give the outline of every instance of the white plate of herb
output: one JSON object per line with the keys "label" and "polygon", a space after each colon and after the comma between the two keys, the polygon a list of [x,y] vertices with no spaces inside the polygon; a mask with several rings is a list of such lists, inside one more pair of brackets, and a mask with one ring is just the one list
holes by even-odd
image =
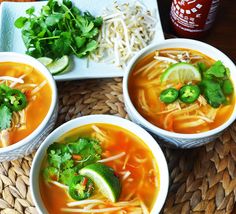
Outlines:
{"label": "white plate of herb", "polygon": [[51,0],[47,1],[22,3],[16,2],[3,2],[0,7],[0,51],[26,53],[36,58],[49,67],[50,71],[55,74],[54,78],[59,81],[66,80],[117,77],[123,76],[125,67],[134,54],[146,46],[155,43],[163,41],[164,37],[160,21],[158,8],[156,0],[132,0],[128,1],[122,0],[114,1],[100,0],[98,4],[96,0],[77,1],[75,0]]}

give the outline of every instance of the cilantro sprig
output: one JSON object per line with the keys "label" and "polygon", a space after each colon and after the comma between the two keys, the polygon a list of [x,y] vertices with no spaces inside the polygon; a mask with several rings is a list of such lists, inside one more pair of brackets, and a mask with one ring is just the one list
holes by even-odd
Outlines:
{"label": "cilantro sprig", "polygon": [[96,162],[101,159],[102,149],[100,144],[97,140],[90,138],[86,138],[82,137],[74,141],[70,141],[66,143],[56,143],[51,144],[47,150],[47,166],[43,170],[44,177],[46,181],[55,180],[53,181],[58,181],[66,185],[70,184],[73,177],[78,174],[78,170],[88,165]]}
{"label": "cilantro sprig", "polygon": [[234,88],[232,83],[230,79],[230,73],[229,69],[225,67],[221,61],[216,61],[211,67],[207,68],[207,67],[204,63],[200,63],[199,62],[198,67],[202,74],[202,81],[199,83],[202,93],[206,99],[209,104],[214,108],[218,108],[220,105],[229,103],[230,97],[234,91]]}
{"label": "cilantro sprig", "polygon": [[13,112],[17,112],[23,109],[27,106],[27,100],[25,94],[21,92],[21,91],[17,89],[13,89],[4,84],[0,84],[0,127],[0,131],[11,127],[12,114]]}
{"label": "cilantro sprig", "polygon": [[0,124],[0,131],[5,129],[9,128],[11,123],[12,113],[9,108],[4,105],[0,106],[0,119],[1,117]]}
{"label": "cilantro sprig", "polygon": [[42,57],[49,57],[54,59],[62,57],[64,55],[68,55],[73,54],[80,58],[85,56],[97,48],[98,44],[96,40],[99,32],[99,28],[102,24],[103,21],[101,17],[94,17],[88,12],[82,13],[77,7],[73,6],[71,0],[65,0],[61,1],[55,0],[49,0],[47,5],[43,6],[39,15],[36,15],[34,7],[32,7],[26,10],[27,17],[19,17],[15,22],[15,27],[20,28],[22,32],[22,37],[27,50],[27,54],[37,58]]}

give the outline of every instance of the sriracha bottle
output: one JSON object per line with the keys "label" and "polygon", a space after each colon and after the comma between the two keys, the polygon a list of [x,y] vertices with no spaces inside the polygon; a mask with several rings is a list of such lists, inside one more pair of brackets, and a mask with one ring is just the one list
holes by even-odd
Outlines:
{"label": "sriracha bottle", "polygon": [[197,38],[202,36],[209,30],[213,23],[215,19],[216,14],[220,1],[221,0],[173,0],[170,15],[172,24],[175,31],[179,36],[193,38]]}

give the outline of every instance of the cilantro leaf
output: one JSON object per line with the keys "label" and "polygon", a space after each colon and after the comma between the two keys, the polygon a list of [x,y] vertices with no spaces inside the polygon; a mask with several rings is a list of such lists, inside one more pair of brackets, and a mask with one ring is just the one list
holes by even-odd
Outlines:
{"label": "cilantro leaf", "polygon": [[227,95],[231,95],[233,93],[234,89],[233,85],[231,81],[232,80],[227,79],[223,81],[222,88],[223,92],[227,97]]}
{"label": "cilantro leaf", "polygon": [[222,91],[221,87],[219,83],[213,80],[207,79],[203,79],[200,83],[199,85],[202,91],[204,96],[209,104],[214,108],[218,108],[220,105],[225,103],[226,102],[226,98],[223,92]]}
{"label": "cilantro leaf", "polygon": [[90,138],[79,138],[78,141],[77,141],[73,143],[69,143],[68,146],[69,151],[73,154],[78,154],[82,156],[82,158],[88,158],[86,157],[98,154],[96,155],[101,155],[102,151],[101,147],[98,141],[94,139]]}
{"label": "cilantro leaf", "polygon": [[51,150],[48,156],[48,160],[51,166],[61,169],[65,169],[69,168],[73,166],[73,160],[71,160],[71,156],[72,157],[70,153],[56,153],[55,150]]}
{"label": "cilantro leaf", "polygon": [[98,47],[98,43],[94,40],[91,40],[90,42],[85,45],[87,46],[83,46],[77,54],[78,57],[82,57],[88,54],[88,52],[92,52],[94,50]]}
{"label": "cilantro leaf", "polygon": [[48,161],[50,165],[56,168],[60,168],[61,164],[62,163],[60,154],[58,154],[53,150],[52,150],[49,155],[48,157]]}
{"label": "cilantro leaf", "polygon": [[197,63],[197,66],[199,70],[201,73],[202,75],[207,69],[207,65],[205,63],[201,62]]}
{"label": "cilantro leaf", "polygon": [[77,154],[81,156],[82,158],[82,160],[81,160],[77,163],[76,168],[79,169],[89,164],[95,163],[96,162],[101,159],[102,149],[100,144],[97,140],[90,138],[79,138],[78,141],[77,141],[73,143],[69,143],[68,146],[69,149],[72,154]]}
{"label": "cilantro leaf", "polygon": [[62,14],[51,14],[53,15],[49,15],[45,20],[45,24],[48,26],[52,26],[58,23],[62,20],[63,16]]}
{"label": "cilantro leaf", "polygon": [[76,169],[74,168],[71,168],[67,169],[61,172],[60,175],[59,181],[66,185],[68,185],[72,182],[71,181],[76,174]]}
{"label": "cilantro leaf", "polygon": [[[49,146],[47,150],[47,154],[48,154],[47,158],[48,166],[44,171],[45,180],[47,181],[53,179],[58,181],[66,185],[70,183],[72,178],[76,175],[81,168],[89,164],[94,163],[101,159],[102,149],[100,143],[96,139],[85,137],[80,138],[74,138],[70,140],[65,143],[54,143]],[[78,155],[82,159],[75,161],[73,156]]]}
{"label": "cilantro leaf", "polygon": [[75,37],[75,39],[77,48],[81,48],[85,43],[86,42],[86,38],[84,37],[79,36]]}
{"label": "cilantro leaf", "polygon": [[67,144],[57,143],[56,142],[52,144],[48,147],[47,151],[48,155],[53,149],[55,151],[53,152],[60,154],[65,153],[70,151],[68,149],[66,145]]}
{"label": "cilantro leaf", "polygon": [[83,57],[87,55],[98,47],[96,40],[99,32],[99,28],[102,24],[102,17],[94,17],[88,12],[82,13],[79,9],[72,5],[71,0],[55,1],[57,0],[49,0],[47,4],[41,8],[40,15],[36,14],[34,8],[32,7],[26,10],[27,17],[19,17],[15,22],[15,27],[22,29],[22,38],[26,48],[26,53],[36,58],[41,57],[49,57],[55,59],[62,57],[64,55],[74,54],[78,57]]}
{"label": "cilantro leaf", "polygon": [[203,73],[204,77],[208,79],[221,78],[227,77],[226,76],[226,69],[224,65],[223,65],[221,61],[216,61],[210,68],[206,70],[207,71]]}
{"label": "cilantro leaf", "polygon": [[93,28],[92,30],[88,32],[84,32],[83,35],[84,37],[92,39],[94,37],[99,33],[98,28]]}
{"label": "cilantro leaf", "polygon": [[74,166],[74,161],[72,159],[72,155],[68,153],[66,153],[62,155],[61,158],[61,167],[63,170],[66,169],[70,168]]}
{"label": "cilantro leaf", "polygon": [[12,114],[10,110],[7,106],[3,105],[1,106],[0,107],[0,119],[1,117],[0,124],[0,130],[4,130],[5,129],[10,128],[11,122]]}
{"label": "cilantro leaf", "polygon": [[59,178],[59,170],[57,168],[49,166],[50,167],[46,167],[43,171],[43,175],[45,180],[48,182],[52,180],[56,180],[56,182]]}
{"label": "cilantro leaf", "polygon": [[26,14],[31,15],[35,12],[35,8],[33,6],[31,7],[30,8],[26,10]]}
{"label": "cilantro leaf", "polygon": [[88,18],[88,20],[93,22],[94,24],[94,26],[98,27],[102,25],[103,21],[102,17],[93,17],[89,12],[85,12],[84,15],[87,20]]}
{"label": "cilantro leaf", "polygon": [[64,55],[68,55],[70,54],[71,46],[70,48],[71,44],[71,33],[69,32],[64,32],[60,34],[60,38],[54,41],[52,48],[53,52],[58,54],[55,55],[58,56],[62,57]]}
{"label": "cilantro leaf", "polygon": [[25,17],[19,17],[15,22],[15,24],[14,22],[15,27],[20,28],[22,28],[27,20],[29,20]]}

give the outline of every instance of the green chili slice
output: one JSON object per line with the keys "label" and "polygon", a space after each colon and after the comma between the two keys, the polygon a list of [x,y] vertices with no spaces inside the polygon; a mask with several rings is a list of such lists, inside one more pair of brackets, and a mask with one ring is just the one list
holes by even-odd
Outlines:
{"label": "green chili slice", "polygon": [[160,95],[160,100],[165,103],[167,104],[172,103],[177,99],[179,94],[178,90],[177,90],[174,88],[170,88],[163,90]]}
{"label": "green chili slice", "polygon": [[200,88],[196,85],[186,85],[182,87],[181,87],[179,91],[179,98],[182,102],[186,103],[190,103],[188,104],[195,102],[198,98],[200,94]]}
{"label": "green chili slice", "polygon": [[11,110],[16,112],[21,110],[25,108],[27,105],[27,100],[25,94],[24,94],[20,91],[16,89],[12,89],[12,90],[7,91],[5,97],[4,102],[5,100],[5,103]]}
{"label": "green chili slice", "polygon": [[94,184],[92,180],[91,179],[81,175],[78,175],[73,178],[69,186],[69,193],[72,198],[76,200],[82,200],[90,197],[92,194],[94,190]]}

